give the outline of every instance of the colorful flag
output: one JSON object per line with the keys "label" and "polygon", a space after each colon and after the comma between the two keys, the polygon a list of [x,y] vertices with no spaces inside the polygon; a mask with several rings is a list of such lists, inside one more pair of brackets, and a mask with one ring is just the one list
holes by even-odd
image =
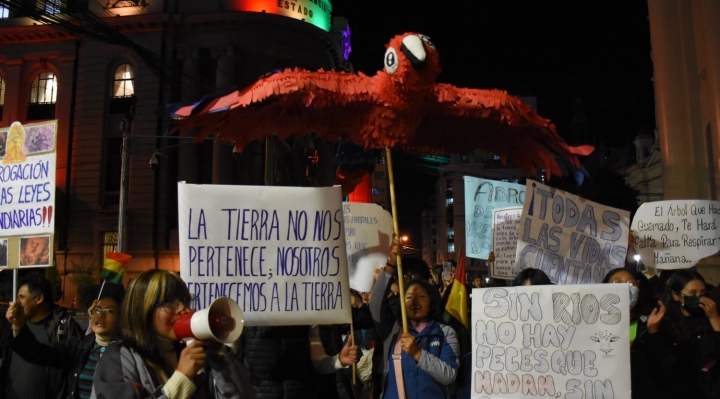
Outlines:
{"label": "colorful flag", "polygon": [[469,328],[468,301],[468,296],[466,288],[465,257],[463,251],[461,253],[459,263],[456,270],[454,282],[453,282],[450,293],[447,299],[445,310],[456,319],[461,322],[467,328]]}
{"label": "colorful flag", "polygon": [[108,252],[100,276],[101,279],[116,284],[122,284],[122,280],[127,266],[132,257],[132,256],[126,254],[115,252]]}

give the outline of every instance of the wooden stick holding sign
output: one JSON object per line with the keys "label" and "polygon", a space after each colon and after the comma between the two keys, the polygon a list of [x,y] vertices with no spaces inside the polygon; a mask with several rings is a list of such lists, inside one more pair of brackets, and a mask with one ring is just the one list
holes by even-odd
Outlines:
{"label": "wooden stick holding sign", "polygon": [[[397,213],[396,200],[394,188],[394,175],[393,171],[391,151],[389,147],[386,147],[386,157],[389,180],[389,189],[390,193],[392,214],[395,237],[399,237],[399,227]],[[408,327],[404,297],[404,282],[403,278],[401,254],[396,254],[396,260],[397,276],[400,299],[399,301],[400,305],[402,322],[403,332],[408,332]]]}

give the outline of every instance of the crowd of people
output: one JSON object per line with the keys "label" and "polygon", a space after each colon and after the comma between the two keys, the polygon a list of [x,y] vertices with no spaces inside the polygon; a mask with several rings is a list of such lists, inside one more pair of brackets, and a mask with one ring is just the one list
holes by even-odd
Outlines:
{"label": "crowd of people", "polygon": [[[455,279],[454,270],[431,268],[418,259],[403,258],[403,276],[397,274],[396,256],[391,256],[384,268],[376,270],[373,292],[352,292],[353,335],[348,326],[317,326],[247,327],[238,341],[230,345],[209,341],[193,341],[186,345],[172,327],[180,317],[191,311],[191,297],[183,280],[173,272],[158,270],[145,271],[131,280],[126,290],[121,286],[106,282],[89,309],[89,328],[84,332],[67,311],[53,303],[50,283],[39,274],[31,274],[20,282],[16,302],[11,302],[5,316],[10,326],[0,352],[0,398],[182,398],[242,398],[279,399],[291,398],[412,399],[470,398],[471,385],[471,324],[468,328],[444,311],[446,299]],[[651,280],[632,266],[610,270],[602,283],[626,284],[629,289],[632,398],[679,398],[720,399],[720,316],[716,304],[719,292],[692,269],[666,272]],[[520,286],[553,284],[541,270],[525,269],[509,285]],[[468,277],[469,288],[481,288],[487,283],[479,274]],[[393,255],[400,253],[398,242],[394,242]],[[405,318],[401,309],[400,300],[405,304]]]}

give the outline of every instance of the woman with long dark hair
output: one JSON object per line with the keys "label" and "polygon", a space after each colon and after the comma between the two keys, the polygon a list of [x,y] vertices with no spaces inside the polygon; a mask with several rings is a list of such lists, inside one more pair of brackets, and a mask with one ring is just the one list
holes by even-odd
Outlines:
{"label": "woman with long dark hair", "polygon": [[109,346],[98,365],[93,386],[93,398],[152,398],[185,399],[196,397],[207,398],[249,398],[254,396],[241,362],[235,355],[233,350],[220,344],[196,340],[185,346],[174,333],[173,326],[180,316],[190,312],[191,296],[185,284],[177,274],[162,270],[151,270],[142,273],[130,282],[123,304],[122,323],[123,344]]}
{"label": "woman with long dark hair", "polygon": [[648,333],[643,335],[640,339],[653,366],[653,370],[648,370],[655,375],[658,387],[671,398],[716,399],[720,398],[720,358],[720,317],[715,302],[708,298],[704,279],[699,273],[689,270],[677,270],[670,279],[657,308],[648,316],[647,327]]}

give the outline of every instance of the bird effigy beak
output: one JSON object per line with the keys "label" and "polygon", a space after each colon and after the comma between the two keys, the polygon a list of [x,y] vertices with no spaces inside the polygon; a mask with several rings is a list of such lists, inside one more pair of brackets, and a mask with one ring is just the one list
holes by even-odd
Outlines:
{"label": "bird effigy beak", "polygon": [[415,69],[421,69],[425,64],[427,54],[422,39],[416,35],[409,35],[404,38],[400,49]]}

